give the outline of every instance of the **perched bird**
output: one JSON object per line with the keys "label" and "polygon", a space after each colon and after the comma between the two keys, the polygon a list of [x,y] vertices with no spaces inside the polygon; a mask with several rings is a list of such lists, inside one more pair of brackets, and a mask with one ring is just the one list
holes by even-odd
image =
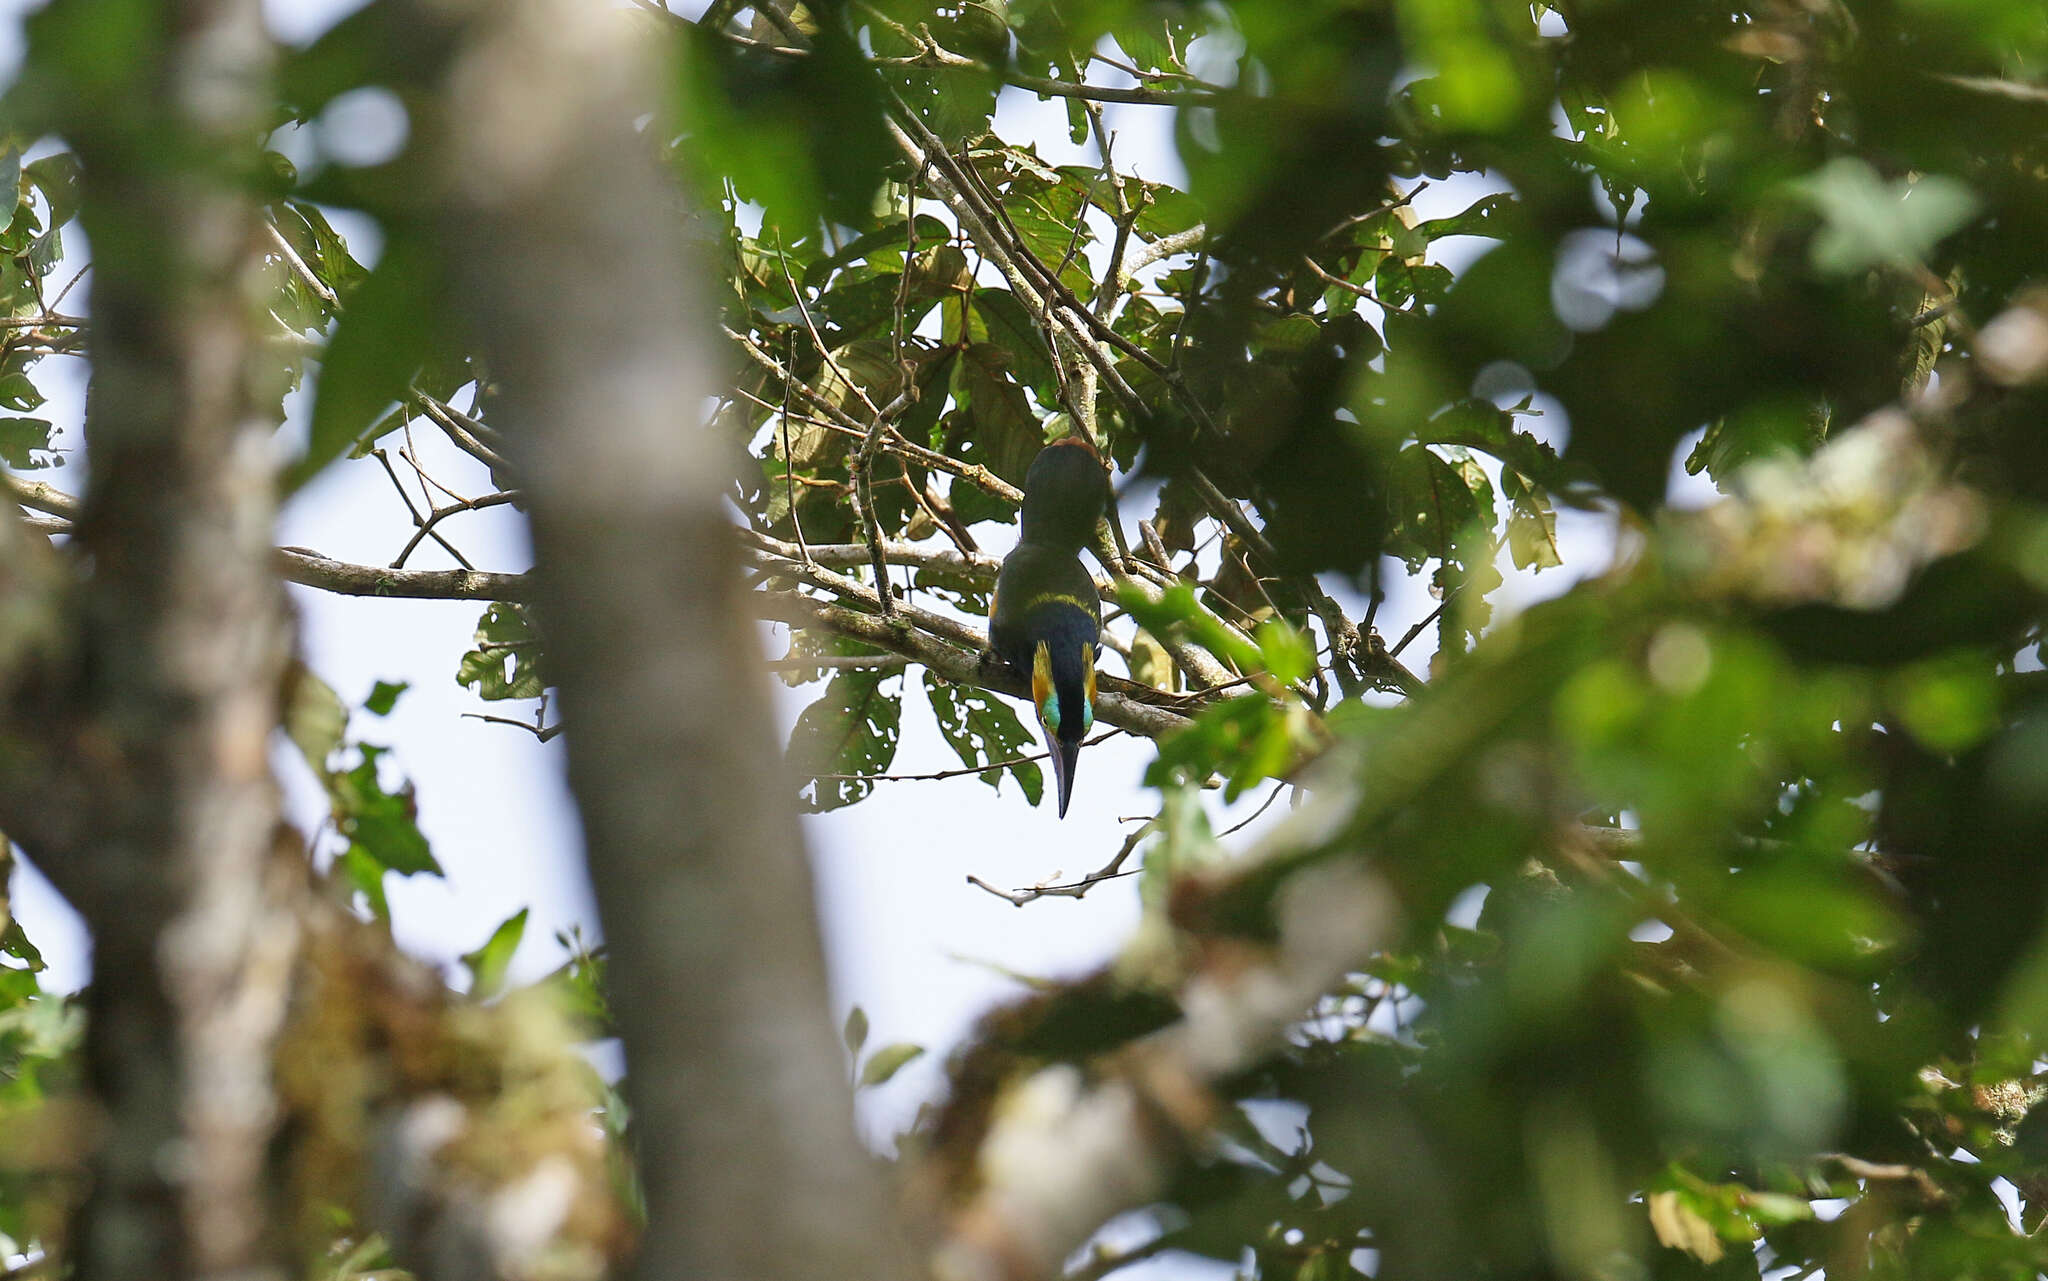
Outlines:
{"label": "perched bird", "polygon": [[1019,544],[1003,561],[990,612],[990,642],[995,655],[1019,673],[1030,673],[1035,708],[1053,759],[1060,817],[1067,812],[1079,747],[1092,724],[1096,687],[1095,661],[1100,635],[1100,603],[1092,579],[1079,558],[1101,517],[1110,493],[1107,474],[1097,451],[1083,439],[1067,438],[1044,447],[1027,472]]}

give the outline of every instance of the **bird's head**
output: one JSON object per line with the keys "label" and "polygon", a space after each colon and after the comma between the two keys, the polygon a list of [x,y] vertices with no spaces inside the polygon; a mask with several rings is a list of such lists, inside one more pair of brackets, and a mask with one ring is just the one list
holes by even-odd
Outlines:
{"label": "bird's head", "polygon": [[[1032,677],[1033,703],[1053,761],[1060,817],[1064,817],[1068,807],[1079,749],[1092,724],[1096,687],[1093,646],[1079,645],[1056,659],[1054,646],[1042,640],[1035,650]],[[1078,672],[1063,669],[1078,665]],[[1062,659],[1071,652],[1071,662]]]}
{"label": "bird's head", "polygon": [[1101,454],[1085,440],[1069,436],[1042,448],[1027,472],[1020,534],[1021,540],[1078,549],[1088,544],[1112,494]]}

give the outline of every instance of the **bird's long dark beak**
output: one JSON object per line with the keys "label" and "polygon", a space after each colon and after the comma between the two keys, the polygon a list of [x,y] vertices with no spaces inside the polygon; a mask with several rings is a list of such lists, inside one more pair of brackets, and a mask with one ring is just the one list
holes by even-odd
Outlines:
{"label": "bird's long dark beak", "polygon": [[1081,742],[1069,742],[1053,734],[1050,745],[1058,797],[1058,816],[1063,819],[1067,811]]}

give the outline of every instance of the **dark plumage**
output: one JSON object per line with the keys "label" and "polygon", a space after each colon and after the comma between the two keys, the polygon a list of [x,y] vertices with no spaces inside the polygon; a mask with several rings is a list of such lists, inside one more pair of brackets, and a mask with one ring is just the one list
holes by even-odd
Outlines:
{"label": "dark plumage", "polygon": [[990,614],[990,646],[1002,661],[1032,680],[1034,706],[1053,758],[1060,817],[1068,807],[1079,746],[1092,724],[1096,685],[1094,665],[1100,634],[1100,602],[1079,554],[1092,537],[1109,495],[1108,478],[1096,451],[1083,441],[1068,438],[1043,448],[1027,473],[1019,544],[1003,561]]}
{"label": "dark plumage", "polygon": [[1090,542],[1110,496],[1108,477],[1099,453],[1085,441],[1071,436],[1042,448],[1027,472],[1019,542],[1061,548],[1077,554]]}

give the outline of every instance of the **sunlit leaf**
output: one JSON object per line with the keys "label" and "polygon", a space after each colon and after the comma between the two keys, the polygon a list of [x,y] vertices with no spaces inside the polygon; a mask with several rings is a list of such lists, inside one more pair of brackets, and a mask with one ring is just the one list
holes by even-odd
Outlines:
{"label": "sunlit leaf", "polygon": [[488,1000],[502,991],[509,966],[523,936],[530,909],[523,908],[497,926],[483,946],[458,958],[471,974],[470,996],[478,1000]]}
{"label": "sunlit leaf", "polygon": [[924,1053],[924,1047],[909,1043],[895,1043],[879,1049],[863,1063],[858,1082],[861,1087],[880,1086],[893,1078],[899,1071]]}

